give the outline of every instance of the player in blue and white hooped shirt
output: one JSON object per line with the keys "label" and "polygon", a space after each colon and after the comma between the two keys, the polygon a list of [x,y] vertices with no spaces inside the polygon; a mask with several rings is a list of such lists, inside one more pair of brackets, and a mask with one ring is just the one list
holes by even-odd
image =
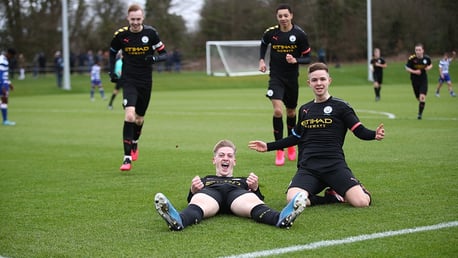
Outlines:
{"label": "player in blue and white hooped shirt", "polygon": [[457,52],[453,51],[452,50],[451,55],[448,53],[444,53],[444,57],[439,62],[439,78],[438,85],[436,89],[436,94],[435,92],[436,97],[440,97],[440,90],[444,82],[447,83],[449,92],[452,97],[456,97],[456,95],[452,87],[452,82],[449,73],[449,67],[451,62],[455,57]]}
{"label": "player in blue and white hooped shirt", "polygon": [[15,55],[15,51],[13,49],[8,49],[6,52],[2,52],[0,56],[0,93],[1,101],[0,108],[3,120],[2,124],[4,125],[11,126],[15,125],[15,122],[8,120],[8,104],[9,90],[13,90],[13,86],[10,81],[8,73],[9,69],[9,63],[8,59],[11,59]]}
{"label": "player in blue and white hooped shirt", "polygon": [[97,59],[91,68],[91,84],[90,97],[91,101],[94,101],[94,97],[95,87],[98,87],[101,97],[104,101],[106,99],[103,86],[102,87],[101,74],[100,76],[101,71],[100,60]]}

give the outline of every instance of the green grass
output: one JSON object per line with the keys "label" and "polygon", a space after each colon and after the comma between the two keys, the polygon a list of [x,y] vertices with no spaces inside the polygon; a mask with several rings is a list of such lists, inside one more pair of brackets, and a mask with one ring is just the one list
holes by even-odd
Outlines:
{"label": "green grass", "polygon": [[[116,100],[116,108],[112,111],[106,110],[106,104],[97,97],[95,102],[89,102],[89,76],[72,75],[72,91],[62,91],[55,88],[54,76],[13,82],[16,87],[10,98],[10,119],[17,122],[16,127],[0,127],[2,148],[0,174],[0,255],[8,257],[217,257],[345,238],[358,235],[431,225],[458,220],[457,162],[458,148],[458,99],[449,97],[443,87],[441,99],[433,96],[438,72],[430,71],[430,89],[423,121],[416,120],[417,106],[407,74],[400,63],[390,63],[385,75],[381,101],[375,103],[371,84],[367,82],[366,65],[354,64],[331,70],[334,81],[330,93],[350,102],[366,126],[374,129],[382,121],[386,129],[386,139],[381,142],[367,142],[359,140],[350,133],[344,146],[348,163],[356,175],[373,194],[373,205],[366,209],[356,209],[343,204],[308,208],[290,230],[282,230],[246,219],[224,215],[206,220],[181,232],[170,232],[152,206],[155,192],[164,192],[180,210],[186,206],[186,196],[193,176],[213,174],[211,150],[216,141],[224,138],[231,139],[238,147],[236,174],[242,176],[252,171],[257,173],[267,204],[279,210],[285,205],[285,189],[295,171],[295,162],[288,162],[282,167],[273,166],[274,153],[257,153],[246,148],[248,141],[254,139],[271,140],[271,103],[264,97],[267,81],[267,76],[239,77],[209,77],[199,72],[184,72],[180,74],[154,74],[155,85],[140,144],[140,157],[130,173],[120,173],[118,169],[122,158],[121,130],[123,115],[120,95]],[[455,257],[458,250],[458,228],[449,228],[284,254],[280,257]],[[313,98],[305,85],[303,69],[301,77],[300,104]],[[396,115],[395,120],[369,111],[388,112]],[[108,97],[113,87],[106,77],[104,81]],[[452,64],[452,79],[458,80],[457,65]]]}

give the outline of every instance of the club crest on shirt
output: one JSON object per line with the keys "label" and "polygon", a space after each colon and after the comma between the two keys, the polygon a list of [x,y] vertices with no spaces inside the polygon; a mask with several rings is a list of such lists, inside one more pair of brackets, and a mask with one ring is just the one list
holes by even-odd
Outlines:
{"label": "club crest on shirt", "polygon": [[427,60],[425,59],[422,60],[423,64],[427,65],[425,64],[427,64]]}
{"label": "club crest on shirt", "polygon": [[323,112],[326,114],[330,114],[332,111],[333,110],[331,106],[326,106],[325,108],[324,106]]}
{"label": "club crest on shirt", "polygon": [[148,43],[149,42],[149,38],[147,36],[143,36],[141,40],[143,43]]}
{"label": "club crest on shirt", "polygon": [[293,43],[296,41],[296,36],[295,35],[291,35],[289,38],[289,41]]}

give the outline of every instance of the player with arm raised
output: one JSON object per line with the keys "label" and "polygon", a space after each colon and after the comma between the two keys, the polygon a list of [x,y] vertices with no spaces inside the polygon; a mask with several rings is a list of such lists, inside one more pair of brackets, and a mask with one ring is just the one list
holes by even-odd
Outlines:
{"label": "player with arm raised", "polygon": [[[297,193],[304,192],[308,197],[314,196],[329,187],[345,199],[344,201],[355,207],[368,207],[372,201],[369,193],[356,178],[346,162],[343,147],[346,134],[349,129],[354,135],[363,140],[383,140],[385,132],[383,124],[379,125],[375,131],[365,128],[351,106],[346,102],[330,95],[328,90],[332,80],[329,74],[328,67],[322,63],[316,63],[309,66],[308,78],[307,82],[314,93],[315,99],[301,106],[299,110],[299,119],[290,136],[274,142],[267,143],[257,140],[249,142],[249,148],[261,152],[276,150],[292,146],[298,145],[299,153],[298,169],[287,190],[287,200],[291,200]],[[312,204],[308,201],[307,205]]]}

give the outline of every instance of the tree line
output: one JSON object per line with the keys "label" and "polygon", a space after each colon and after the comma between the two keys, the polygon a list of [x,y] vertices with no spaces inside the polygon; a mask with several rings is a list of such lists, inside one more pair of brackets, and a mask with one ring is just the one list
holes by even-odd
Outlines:
{"label": "tree line", "polygon": [[[171,0],[145,1],[145,23],[155,26],[168,49],[179,48],[186,60],[202,60],[205,55],[205,41],[210,40],[259,40],[266,28],[276,24],[275,9],[279,3],[287,2],[292,6],[294,14],[293,22],[299,25],[307,32],[314,54],[321,48],[325,50],[329,59],[338,58],[341,62],[363,60],[367,59],[366,1],[360,0],[204,0],[198,31],[187,31],[183,17],[167,13],[173,4]],[[438,55],[454,49],[458,44],[458,15],[458,2],[453,0],[372,0],[372,28],[373,46],[381,48],[384,56],[405,56],[412,52],[414,43],[421,42],[425,45],[426,53],[430,55]],[[62,49],[62,0],[0,0],[0,12],[5,14],[0,20],[0,49],[13,48],[26,56],[29,63],[37,53],[42,52],[51,59],[55,52]],[[68,10],[70,49],[75,54],[107,49],[115,30],[127,24],[126,18],[127,4],[125,0],[68,0]]]}

